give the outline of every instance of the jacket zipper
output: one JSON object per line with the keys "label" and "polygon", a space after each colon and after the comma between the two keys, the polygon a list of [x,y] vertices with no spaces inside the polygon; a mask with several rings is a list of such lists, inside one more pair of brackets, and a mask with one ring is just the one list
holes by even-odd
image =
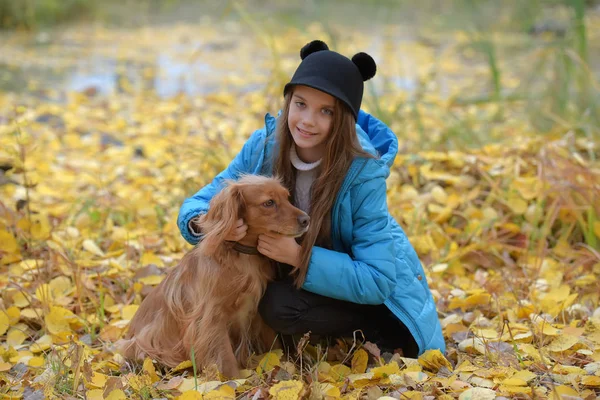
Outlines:
{"label": "jacket zipper", "polygon": [[[364,160],[360,167],[356,166],[354,171],[348,175],[341,188],[336,199],[335,216],[337,220],[337,227],[331,231],[336,235],[332,238],[334,243],[341,243],[341,216],[339,209],[341,206],[341,200],[346,191],[348,190],[354,180],[366,166],[368,160]],[[416,332],[420,345],[420,351],[421,349],[421,344],[425,349],[426,345],[424,338],[415,321],[410,314],[406,313],[401,307],[394,304],[391,304],[393,308],[397,310],[395,313],[399,316],[401,321],[408,320]],[[412,336],[416,335],[411,331]],[[334,219],[332,215],[332,222]],[[406,327],[410,330],[410,328]]]}
{"label": "jacket zipper", "polygon": [[[410,327],[405,325],[418,342],[420,350],[421,350],[427,347],[427,344],[416,322],[412,316],[404,311],[401,307],[396,305],[394,301],[388,301],[392,307],[391,311],[398,315],[399,319],[404,323],[403,321],[408,320],[416,332],[411,331]],[[415,338],[415,333],[417,334]]]}

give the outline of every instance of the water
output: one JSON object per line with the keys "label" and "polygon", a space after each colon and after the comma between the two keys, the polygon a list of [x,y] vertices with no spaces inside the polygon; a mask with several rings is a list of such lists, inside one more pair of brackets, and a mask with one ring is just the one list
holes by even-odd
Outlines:
{"label": "water", "polygon": [[[417,10],[414,6],[381,4],[375,2],[353,3],[344,7],[338,2],[306,2],[301,6],[276,2],[258,2],[250,8],[235,10],[231,5],[219,6],[200,3],[189,3],[165,13],[163,9],[122,18],[122,23],[105,28],[92,24],[63,27],[32,34],[4,33],[0,34],[0,91],[45,95],[48,90],[60,93],[74,91],[107,95],[150,90],[163,99],[182,94],[193,96],[225,91],[248,92],[264,86],[273,70],[272,54],[263,38],[284,33],[291,27],[339,38],[345,42],[360,41],[368,45],[367,51],[377,60],[388,59],[391,45],[395,56],[384,84],[379,80],[374,86],[377,93],[387,90],[400,90],[411,94],[419,89],[419,77],[436,62],[444,48],[452,46],[452,36],[438,38],[436,43],[424,44],[424,38],[420,33],[424,21],[433,26],[440,23],[440,8]],[[485,57],[466,57],[462,54],[444,56],[455,64],[454,71],[447,71],[445,65],[440,66],[435,78],[441,98],[448,96],[453,82],[477,79],[477,74],[486,75],[487,67]],[[284,71],[291,72],[298,59],[284,58]],[[502,66],[504,77],[511,76],[510,66]],[[322,25],[320,30],[312,25],[316,20]],[[353,26],[351,30],[339,28]],[[524,42],[532,39],[525,37]]]}

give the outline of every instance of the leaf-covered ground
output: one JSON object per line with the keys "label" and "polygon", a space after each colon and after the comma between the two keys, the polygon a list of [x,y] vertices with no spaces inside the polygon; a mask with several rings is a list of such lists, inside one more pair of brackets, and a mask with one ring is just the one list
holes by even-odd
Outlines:
{"label": "leaf-covered ground", "polygon": [[[209,61],[217,70],[236,61],[239,70],[213,78],[197,75],[198,82],[212,85],[208,92],[162,97],[142,85],[160,75],[160,69],[140,68],[141,76],[129,76],[124,65],[112,92],[101,93],[93,86],[76,91],[46,89],[40,81],[31,81],[26,92],[0,94],[0,360],[0,394],[5,398],[79,398],[100,399],[147,398],[218,399],[367,398],[490,399],[497,398],[595,398],[600,392],[600,143],[561,126],[540,136],[524,118],[524,104],[456,105],[444,92],[476,87],[483,72],[477,66],[462,76],[458,56],[437,54],[427,45],[399,45],[382,54],[379,92],[365,100],[365,108],[387,120],[398,135],[402,147],[388,182],[389,207],[408,234],[426,268],[447,343],[446,355],[431,350],[417,360],[381,353],[373,344],[345,339],[328,349],[304,343],[295,357],[287,358],[277,351],[253,358],[243,380],[227,381],[214,370],[194,371],[189,364],[167,371],[148,360],[142,365],[130,365],[114,352],[113,343],[122,336],[143,298],[190,247],[180,236],[175,223],[180,203],[224,168],[252,131],[261,126],[265,112],[277,113],[282,84],[298,62],[296,49],[323,30],[313,25],[304,34],[294,30],[274,42],[259,63],[257,37],[245,36],[245,42]],[[168,47],[201,34],[217,49],[230,43],[206,27],[181,26],[143,31],[98,31],[91,37],[68,31],[61,39],[72,44],[83,40],[120,61],[125,59],[110,44],[117,40],[143,65],[156,47]],[[408,50],[419,63],[414,75],[425,80],[435,59],[447,80],[435,79],[420,88],[418,104],[402,90],[381,84],[402,71],[396,53]],[[78,56],[62,43],[41,52],[8,46],[4,62],[67,68]],[[486,132],[482,146],[461,147],[455,130],[467,134]],[[369,47],[366,38],[348,36],[338,44],[348,49]],[[184,55],[186,66],[203,56],[201,52]]]}

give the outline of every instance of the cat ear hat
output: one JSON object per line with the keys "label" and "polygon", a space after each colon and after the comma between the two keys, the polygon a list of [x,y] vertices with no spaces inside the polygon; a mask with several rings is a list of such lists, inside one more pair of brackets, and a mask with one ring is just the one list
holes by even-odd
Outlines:
{"label": "cat ear hat", "polygon": [[364,82],[376,75],[376,64],[371,56],[363,52],[359,52],[350,59],[336,52],[329,50],[327,44],[319,40],[314,40],[304,46],[300,51],[301,62],[290,81],[284,88],[284,96],[296,85],[304,85],[325,92],[338,99],[348,106],[353,115],[357,119],[361,104],[364,90]]}

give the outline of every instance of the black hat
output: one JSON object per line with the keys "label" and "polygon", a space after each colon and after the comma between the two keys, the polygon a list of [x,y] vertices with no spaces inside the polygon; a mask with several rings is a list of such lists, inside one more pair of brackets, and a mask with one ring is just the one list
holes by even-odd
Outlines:
{"label": "black hat", "polygon": [[314,40],[303,47],[300,51],[302,61],[295,72],[291,80],[284,88],[284,95],[295,85],[302,85],[318,89],[335,97],[348,106],[356,119],[361,105],[365,81],[373,77],[376,72],[376,64],[372,57],[362,52],[356,54],[350,59],[334,51],[330,51],[327,45],[319,40]]}

